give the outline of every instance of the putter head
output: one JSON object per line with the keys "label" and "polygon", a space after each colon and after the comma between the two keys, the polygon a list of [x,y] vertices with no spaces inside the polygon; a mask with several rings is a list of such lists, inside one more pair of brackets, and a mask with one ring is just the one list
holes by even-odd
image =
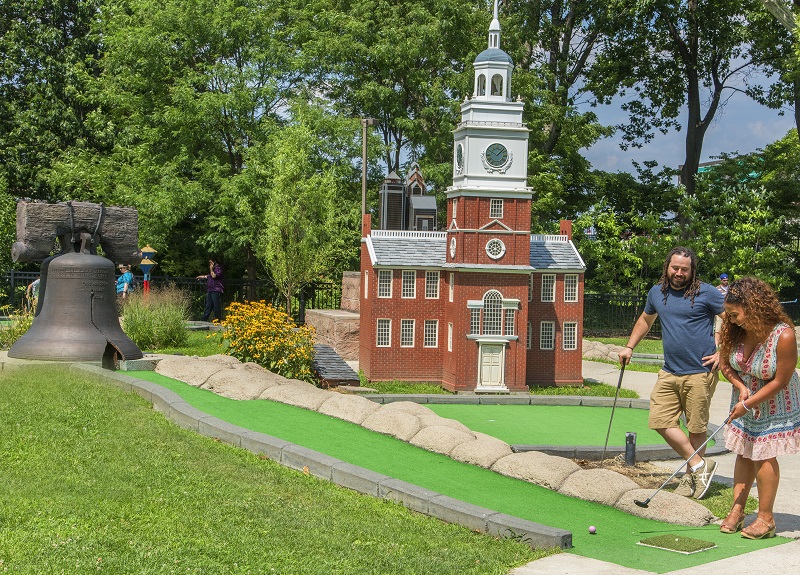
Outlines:
{"label": "putter head", "polygon": [[644,508],[648,508],[649,500],[644,501],[634,500],[634,503],[638,506]]}

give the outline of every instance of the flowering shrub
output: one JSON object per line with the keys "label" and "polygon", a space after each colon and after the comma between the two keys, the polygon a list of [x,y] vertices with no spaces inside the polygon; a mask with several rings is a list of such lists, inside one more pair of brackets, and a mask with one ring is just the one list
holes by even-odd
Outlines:
{"label": "flowering shrub", "polygon": [[33,310],[27,309],[17,312],[8,312],[8,305],[0,311],[5,311],[8,315],[9,323],[0,324],[0,349],[7,349],[26,333],[32,324],[34,317]]}
{"label": "flowering shrub", "polygon": [[284,377],[316,383],[312,366],[314,328],[309,326],[297,326],[290,316],[263,301],[241,303],[235,302],[226,307],[226,313],[221,323],[222,329],[216,333],[230,344],[226,353],[244,362],[250,361]]}

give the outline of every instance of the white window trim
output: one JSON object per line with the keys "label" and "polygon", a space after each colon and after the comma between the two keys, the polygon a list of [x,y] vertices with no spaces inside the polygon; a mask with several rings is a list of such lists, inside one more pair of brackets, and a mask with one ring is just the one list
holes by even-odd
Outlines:
{"label": "white window trim", "polygon": [[[393,270],[378,270],[378,286],[377,288],[378,298],[387,299],[392,299],[393,277]],[[385,276],[387,273],[389,278],[388,284],[389,290],[388,295],[381,295],[381,276]]]}
{"label": "white window trim", "polygon": [[369,277],[369,270],[365,270],[364,275],[364,300],[368,299]]}
{"label": "white window trim", "polygon": [[453,350],[453,323],[451,322],[449,323],[448,324],[448,352],[452,352]]}
{"label": "white window trim", "polygon": [[[566,274],[564,277],[564,302],[574,303],[579,301],[579,281],[578,274]],[[568,287],[570,282],[574,281],[574,299],[568,299]]]}
{"label": "white window trim", "polygon": [[[438,335],[439,321],[437,318],[432,320],[424,320],[423,346],[423,347],[428,348],[438,348]],[[428,344],[428,325],[435,325],[435,330],[433,334],[435,339],[435,343],[431,345]]]}
{"label": "white window trim", "polygon": [[[539,341],[540,345],[538,349],[550,351],[555,349],[555,321],[540,321],[540,334]],[[544,347],[544,326],[551,326],[552,330],[551,336],[548,338],[550,342],[551,347]]]}
{"label": "white window trim", "polygon": [[[415,345],[415,319],[403,318],[401,319],[400,338],[400,348],[413,348]],[[403,327],[405,322],[411,322],[411,344],[404,344],[403,341],[404,330]]]}
{"label": "white window trim", "polygon": [[[541,302],[555,302],[556,282],[556,274],[541,274]],[[552,279],[552,293],[549,299],[545,299],[546,294],[544,289],[545,285],[545,278]]]}
{"label": "white window trim", "polygon": [[454,300],[454,289],[455,275],[452,271],[449,275],[449,302],[453,302]]}
{"label": "white window trim", "polygon": [[[573,321],[569,322],[564,322],[562,326],[562,349],[566,351],[573,351],[578,349],[577,343],[578,335],[578,323]],[[574,335],[573,344],[571,347],[567,347],[567,341],[568,335]]]}
{"label": "white window trim", "polygon": [[[503,219],[504,215],[504,203],[503,199],[499,198],[490,198],[490,212],[489,217],[493,219]],[[494,211],[495,206],[499,206],[499,215],[496,215],[497,212]]]}
{"label": "white window trim", "polygon": [[[417,275],[416,270],[402,270],[401,299],[416,299],[416,283]],[[407,287],[406,278],[409,274],[413,274],[413,280],[410,284],[411,288],[411,295],[406,295],[406,285]]]}
{"label": "white window trim", "polygon": [[[389,318],[377,318],[376,325],[376,347],[385,348],[390,348],[392,336],[391,329],[392,320]],[[380,330],[379,326],[381,321],[385,321],[388,322],[388,343],[383,345],[379,343]]]}
{"label": "white window trim", "polygon": [[[439,271],[425,271],[425,299],[439,299],[440,285],[441,275]],[[435,280],[430,285],[433,285],[433,291],[435,291],[435,295],[429,295],[429,275],[432,277],[435,273]]]}

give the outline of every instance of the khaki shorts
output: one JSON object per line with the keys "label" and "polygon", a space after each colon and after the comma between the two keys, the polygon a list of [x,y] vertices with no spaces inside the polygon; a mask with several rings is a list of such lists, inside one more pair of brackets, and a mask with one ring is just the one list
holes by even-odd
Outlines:
{"label": "khaki shorts", "polygon": [[709,416],[710,403],[716,388],[718,377],[717,371],[686,375],[674,375],[661,369],[658,375],[658,380],[651,394],[650,401],[649,428],[656,429],[678,427],[681,413],[685,413],[687,430],[691,433],[706,433]]}

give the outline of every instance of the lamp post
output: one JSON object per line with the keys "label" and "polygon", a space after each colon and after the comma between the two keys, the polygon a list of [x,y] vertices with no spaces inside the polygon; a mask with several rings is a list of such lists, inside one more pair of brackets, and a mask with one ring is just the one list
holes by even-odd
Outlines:
{"label": "lamp post", "polygon": [[152,256],[158,252],[148,245],[141,249],[142,259],[139,266],[142,271],[144,276],[143,281],[143,292],[145,295],[149,294],[150,288],[150,270],[157,264],[152,260]]}
{"label": "lamp post", "polygon": [[366,193],[367,171],[367,128],[378,123],[378,120],[373,118],[361,118],[362,130],[362,220],[363,222],[363,217],[366,213]]}

